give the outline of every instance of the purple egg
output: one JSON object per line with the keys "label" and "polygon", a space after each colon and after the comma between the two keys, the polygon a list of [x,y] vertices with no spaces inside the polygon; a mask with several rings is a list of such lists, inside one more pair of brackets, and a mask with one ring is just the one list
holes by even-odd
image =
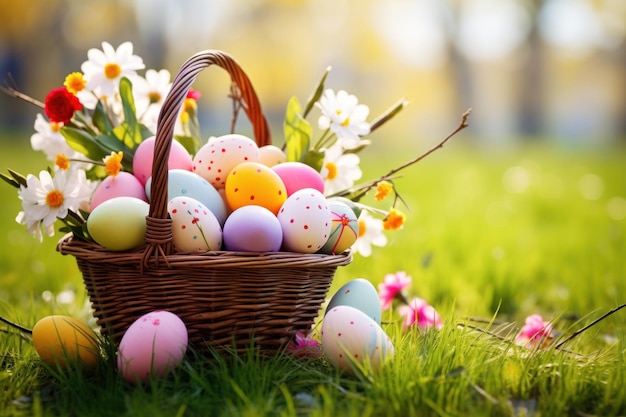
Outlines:
{"label": "purple egg", "polygon": [[281,226],[276,216],[269,210],[261,206],[252,205],[248,205],[239,208],[232,212],[225,221],[223,228],[223,240],[225,248],[230,251],[259,252],[269,252],[278,251],[281,247],[283,235]]}

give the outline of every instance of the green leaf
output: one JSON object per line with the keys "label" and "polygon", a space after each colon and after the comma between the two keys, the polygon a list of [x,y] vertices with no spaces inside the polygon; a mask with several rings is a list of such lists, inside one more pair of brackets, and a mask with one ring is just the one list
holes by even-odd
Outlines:
{"label": "green leaf", "polygon": [[316,88],[309,98],[302,117],[306,118],[309,112],[310,112],[314,105],[320,98],[324,90],[325,82],[330,71],[332,67],[327,67],[326,71],[318,84]]}
{"label": "green leaf", "polygon": [[119,88],[120,98],[121,98],[124,117],[124,122],[113,130],[117,137],[125,143],[128,147],[132,149],[142,141],[141,133],[137,119],[134,99],[132,93],[132,84],[128,78],[124,77],[120,80]]}
{"label": "green leaf", "polygon": [[99,161],[106,156],[110,154],[110,151],[102,147],[93,137],[81,130],[67,126],[63,126],[60,131],[67,143],[71,148],[84,155],[85,157],[94,161]]}
{"label": "green leaf", "polygon": [[110,135],[99,135],[95,140],[105,148],[110,151],[104,156],[108,156],[112,152],[117,152],[122,151],[123,155],[122,164],[125,170],[132,172],[132,159],[134,154],[134,150],[128,147],[124,142],[120,142],[116,136]]}
{"label": "green leaf", "polygon": [[98,128],[100,132],[109,132],[114,128],[110,121],[104,109],[102,102],[99,99],[94,110],[92,117],[92,121],[94,125]]}
{"label": "green leaf", "polygon": [[312,126],[302,117],[300,105],[296,97],[292,97],[288,103],[284,123],[284,127],[287,161],[300,161],[309,150],[312,133]]}
{"label": "green leaf", "polygon": [[312,149],[302,155],[300,159],[300,162],[304,163],[310,166],[320,173],[323,166],[324,156],[324,152]]}
{"label": "green leaf", "polygon": [[194,155],[200,147],[201,143],[196,137],[183,135],[177,135],[173,138],[181,143],[190,155]]}

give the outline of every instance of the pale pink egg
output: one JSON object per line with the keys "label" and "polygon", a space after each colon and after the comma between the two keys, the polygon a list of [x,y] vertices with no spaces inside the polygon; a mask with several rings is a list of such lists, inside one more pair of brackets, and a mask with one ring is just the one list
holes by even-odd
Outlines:
{"label": "pale pink egg", "polygon": [[148,201],[143,185],[140,182],[135,176],[127,172],[122,171],[115,176],[107,176],[97,187],[92,196],[90,204],[90,211],[92,211],[103,202],[115,197],[120,197],[124,196],[129,197],[134,197],[146,202]]}
{"label": "pale pink egg", "polygon": [[324,193],[324,181],[320,173],[310,166],[300,162],[285,162],[273,166],[272,169],[279,175],[286,187],[288,196],[301,189],[308,188],[312,188]]}
{"label": "pale pink egg", "polygon": [[[146,139],[139,145],[135,151],[133,159],[133,173],[144,187],[148,179],[152,176],[152,172],[155,143],[155,137],[151,137]],[[168,169],[180,169],[192,171],[192,157],[180,142],[172,139],[168,160]]]}
{"label": "pale pink egg", "polygon": [[154,311],[138,318],[125,332],[120,342],[117,360],[117,369],[125,380],[131,383],[145,382],[152,377],[159,378],[165,376],[179,365],[182,361],[186,352],[188,343],[188,333],[185,324],[176,314],[166,311]]}
{"label": "pale pink egg", "polygon": [[248,205],[239,208],[231,213],[224,224],[223,234],[224,244],[226,249],[232,251],[269,252],[278,251],[281,247],[283,235],[280,223],[274,214],[266,208],[255,205]]}

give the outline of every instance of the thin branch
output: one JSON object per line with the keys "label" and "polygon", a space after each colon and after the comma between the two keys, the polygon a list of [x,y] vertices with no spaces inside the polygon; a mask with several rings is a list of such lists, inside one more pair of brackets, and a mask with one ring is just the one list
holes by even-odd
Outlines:
{"label": "thin branch", "polygon": [[555,346],[555,349],[559,349],[566,343],[570,341],[581,334],[588,329],[606,318],[622,309],[622,308],[626,307],[626,304],[623,304],[609,311],[597,319],[587,325],[576,331],[560,342]]}
{"label": "thin branch", "polygon": [[[357,194],[351,199],[357,200],[364,196],[369,191],[375,187],[380,181],[387,180],[393,177],[396,173],[420,161],[435,151],[441,148],[455,135],[468,126],[467,120],[472,110],[471,108],[462,113],[460,124],[447,136],[437,144],[417,157],[409,161],[390,170],[387,174],[383,175],[376,180],[372,181],[367,185],[363,186]],[[333,195],[335,196],[344,196],[359,191],[359,188],[351,190],[345,190],[345,192],[340,192]]]}
{"label": "thin branch", "polygon": [[[11,96],[22,100],[39,107],[44,109],[44,103],[41,102],[19,91],[15,88],[7,84],[6,86],[0,86],[0,91],[6,94]],[[15,86],[15,83],[12,79],[9,73],[9,77]]]}

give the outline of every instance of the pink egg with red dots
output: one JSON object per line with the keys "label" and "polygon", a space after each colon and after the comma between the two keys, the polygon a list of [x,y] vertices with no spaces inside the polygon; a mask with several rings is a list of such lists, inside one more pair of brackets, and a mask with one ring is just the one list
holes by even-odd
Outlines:
{"label": "pink egg with red dots", "polygon": [[280,177],[270,168],[258,162],[245,162],[239,164],[231,170],[227,178],[225,186],[225,196],[228,207],[233,211],[241,207],[249,205],[255,205],[263,207],[276,214],[287,198],[287,191]]}
{"label": "pink egg with red dots", "polygon": [[[144,187],[148,180],[152,175],[152,170],[155,145],[155,137],[151,137],[144,140],[136,149],[133,158],[133,173]],[[192,157],[181,143],[175,140],[172,140],[168,158],[168,169],[181,169],[191,171],[192,167]]]}
{"label": "pink egg with red dots", "polygon": [[103,202],[115,197],[119,197],[124,196],[137,198],[148,203],[148,200],[143,186],[137,178],[132,174],[123,171],[114,176],[107,176],[97,187],[92,196],[90,204],[90,210],[92,211]]}
{"label": "pink egg with red dots", "polygon": [[193,159],[192,170],[210,183],[217,189],[225,188],[227,178],[232,169],[239,164],[245,162],[259,162],[259,149],[255,141],[243,135],[237,134],[229,134],[218,137],[212,138],[204,145],[197,152]]}
{"label": "pink egg with red dots", "polygon": [[340,305],[332,308],[325,315],[322,323],[321,344],[326,358],[336,367],[350,374],[358,374],[355,370],[362,366],[375,372],[382,368],[385,362],[394,355],[394,345],[382,327],[366,314],[360,310],[346,305]]}
{"label": "pink egg with red dots", "polygon": [[273,166],[272,168],[281,178],[286,187],[288,196],[301,189],[306,188],[312,188],[324,193],[324,181],[320,173],[310,166],[300,162],[285,162]]}
{"label": "pink egg with red dots", "polygon": [[117,359],[117,369],[126,381],[132,383],[140,383],[145,382],[152,378],[164,377],[181,363],[186,353],[188,342],[188,333],[185,323],[174,313],[166,311],[153,311],[142,316],[132,323],[125,332],[120,342]]}
{"label": "pink egg with red dots", "polygon": [[332,225],[332,214],[326,199],[322,193],[315,189],[306,188],[297,191],[287,198],[277,215],[283,231],[283,247],[289,251],[304,253],[315,253],[325,244],[329,237]]}
{"label": "pink egg with red dots", "polygon": [[220,250],[222,245],[222,229],[219,221],[209,208],[194,198],[183,196],[178,196],[171,199],[168,203],[167,209],[172,221],[172,238],[174,247],[176,252],[191,252],[216,250]]}

